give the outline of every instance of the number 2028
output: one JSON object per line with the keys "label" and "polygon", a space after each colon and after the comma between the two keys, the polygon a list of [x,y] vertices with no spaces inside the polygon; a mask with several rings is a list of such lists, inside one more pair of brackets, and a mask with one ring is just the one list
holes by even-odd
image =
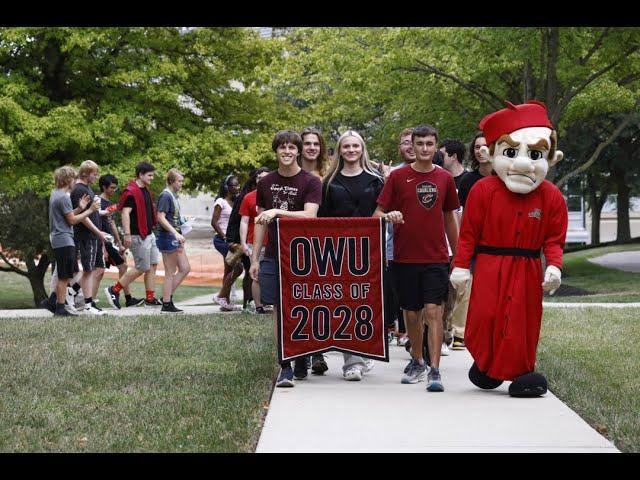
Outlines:
{"label": "number 2028", "polygon": [[[304,306],[296,306],[291,311],[291,317],[298,322],[296,327],[291,336],[292,341],[301,340],[309,340],[309,334],[303,332],[311,316],[312,334],[316,341],[326,341],[333,335],[333,340],[352,340],[352,335],[346,331],[353,317],[355,317],[355,325],[353,331],[357,339],[361,341],[366,341],[372,338],[373,334],[373,310],[368,305],[363,305],[356,308],[354,313],[352,309],[345,306],[338,306],[332,312],[330,308],[321,305],[313,308],[310,313],[308,308]],[[340,323],[337,329],[333,332],[331,330],[332,318],[340,319]]]}

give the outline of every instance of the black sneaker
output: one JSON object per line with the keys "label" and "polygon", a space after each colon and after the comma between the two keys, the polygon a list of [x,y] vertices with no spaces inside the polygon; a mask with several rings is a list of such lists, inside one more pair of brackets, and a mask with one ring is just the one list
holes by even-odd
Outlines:
{"label": "black sneaker", "polygon": [[313,355],[312,360],[312,364],[311,369],[313,374],[317,375],[321,375],[328,370],[328,366],[322,354]]}
{"label": "black sneaker", "polygon": [[40,307],[48,310],[55,315],[56,311],[56,306],[51,303],[48,297],[40,302]]}
{"label": "black sneaker", "polygon": [[141,306],[145,301],[144,299],[140,299],[135,297],[131,297],[131,298],[126,300],[126,307],[139,306]]}
{"label": "black sneaker", "polygon": [[104,311],[101,308],[97,307],[96,302],[97,301],[92,301],[91,303],[92,307],[101,312]]}
{"label": "black sneaker", "polygon": [[112,307],[117,309],[121,309],[119,298],[119,293],[114,293],[112,289],[112,287],[108,287],[104,290],[107,300],[107,301]]}
{"label": "black sneaker", "polygon": [[269,314],[270,312],[265,309],[264,306],[258,306],[257,308],[256,306],[255,312],[258,314]]}
{"label": "black sneaker", "polygon": [[459,337],[454,337],[453,342],[451,349],[454,350],[463,350],[467,347],[466,346],[464,342],[464,339]]}
{"label": "black sneaker", "polygon": [[162,306],[162,302],[161,302],[156,298],[154,296],[153,300],[150,301],[145,299],[144,302],[145,306],[152,307]]}
{"label": "black sneaker", "polygon": [[181,313],[185,312],[182,309],[178,309],[172,302],[168,302],[170,303],[162,304],[161,313]]}
{"label": "black sneaker", "polygon": [[303,358],[299,358],[294,361],[294,365],[293,378],[297,380],[302,380],[306,378],[308,374],[307,365],[307,358],[305,357]]}
{"label": "black sneaker", "polygon": [[281,369],[276,382],[276,387],[294,387],[293,372],[290,366],[281,367]]}
{"label": "black sneaker", "polygon": [[53,314],[57,317],[72,316],[77,316],[70,313],[65,309],[61,309],[63,310],[54,310]]}

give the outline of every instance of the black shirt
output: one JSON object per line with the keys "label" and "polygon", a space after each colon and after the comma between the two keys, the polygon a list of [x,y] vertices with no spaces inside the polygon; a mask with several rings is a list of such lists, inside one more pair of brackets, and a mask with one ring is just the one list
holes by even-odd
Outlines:
{"label": "black shirt", "polygon": [[323,198],[318,217],[370,217],[377,208],[377,199],[383,187],[383,182],[381,178],[364,171],[358,175],[350,177],[338,173],[334,178],[327,190],[327,183],[323,184],[322,190]]}
{"label": "black shirt", "polygon": [[485,177],[480,174],[478,170],[474,170],[464,175],[462,179],[458,188],[458,195],[460,203],[464,208],[466,201],[469,192],[475,183]]}
{"label": "black shirt", "polygon": [[[103,231],[109,234],[113,234],[112,233],[109,220],[110,216],[106,215],[104,216],[100,216],[101,222],[99,228]],[[105,210],[114,203],[101,197],[101,205],[100,210]]]}
{"label": "black shirt", "polygon": [[456,186],[456,190],[458,191],[460,187],[461,182],[464,176],[470,172],[464,171],[459,175],[454,177],[454,181]]}
{"label": "black shirt", "polygon": [[[82,183],[76,183],[70,195],[73,208],[78,208],[80,199],[85,195],[89,195],[91,201],[83,211],[83,212],[90,208],[90,207],[95,195],[91,187]],[[77,239],[85,239],[84,240],[97,238],[94,233],[81,223],[74,225],[74,238]],[[101,220],[98,211],[95,211],[88,216],[89,219],[99,230],[101,225]]]}
{"label": "black shirt", "polygon": [[[123,207],[128,207],[132,208],[130,215],[130,227],[132,235],[140,235],[138,224],[137,211],[135,201],[133,195],[130,195],[125,201]],[[147,228],[148,234],[151,234],[153,230],[153,209],[151,196],[147,188],[141,188],[143,194],[146,212]]]}

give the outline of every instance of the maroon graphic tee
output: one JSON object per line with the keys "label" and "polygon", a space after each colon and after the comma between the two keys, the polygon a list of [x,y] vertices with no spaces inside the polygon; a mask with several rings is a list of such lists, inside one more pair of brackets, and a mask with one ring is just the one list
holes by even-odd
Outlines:
{"label": "maroon graphic tee", "polygon": [[[267,210],[274,208],[290,211],[303,211],[305,203],[314,203],[320,205],[322,198],[320,179],[314,175],[303,170],[291,177],[284,177],[276,170],[263,177],[257,186],[257,193],[256,202],[257,206]],[[268,241],[265,251],[265,256],[273,258],[276,256],[276,222],[272,221],[268,226]]]}
{"label": "maroon graphic tee", "polygon": [[394,261],[401,263],[448,263],[449,259],[444,227],[444,212],[459,209],[459,203],[454,180],[449,172],[437,166],[429,173],[416,172],[410,165],[392,171],[379,196],[377,202],[386,212],[397,210],[403,213],[404,224],[394,224]]}

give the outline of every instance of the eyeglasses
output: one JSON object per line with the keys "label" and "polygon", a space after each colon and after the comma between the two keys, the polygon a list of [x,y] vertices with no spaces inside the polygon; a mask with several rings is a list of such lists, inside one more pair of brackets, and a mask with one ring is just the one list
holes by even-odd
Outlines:
{"label": "eyeglasses", "polygon": [[412,142],[407,140],[407,141],[400,142],[399,145],[402,146],[412,146]]}

